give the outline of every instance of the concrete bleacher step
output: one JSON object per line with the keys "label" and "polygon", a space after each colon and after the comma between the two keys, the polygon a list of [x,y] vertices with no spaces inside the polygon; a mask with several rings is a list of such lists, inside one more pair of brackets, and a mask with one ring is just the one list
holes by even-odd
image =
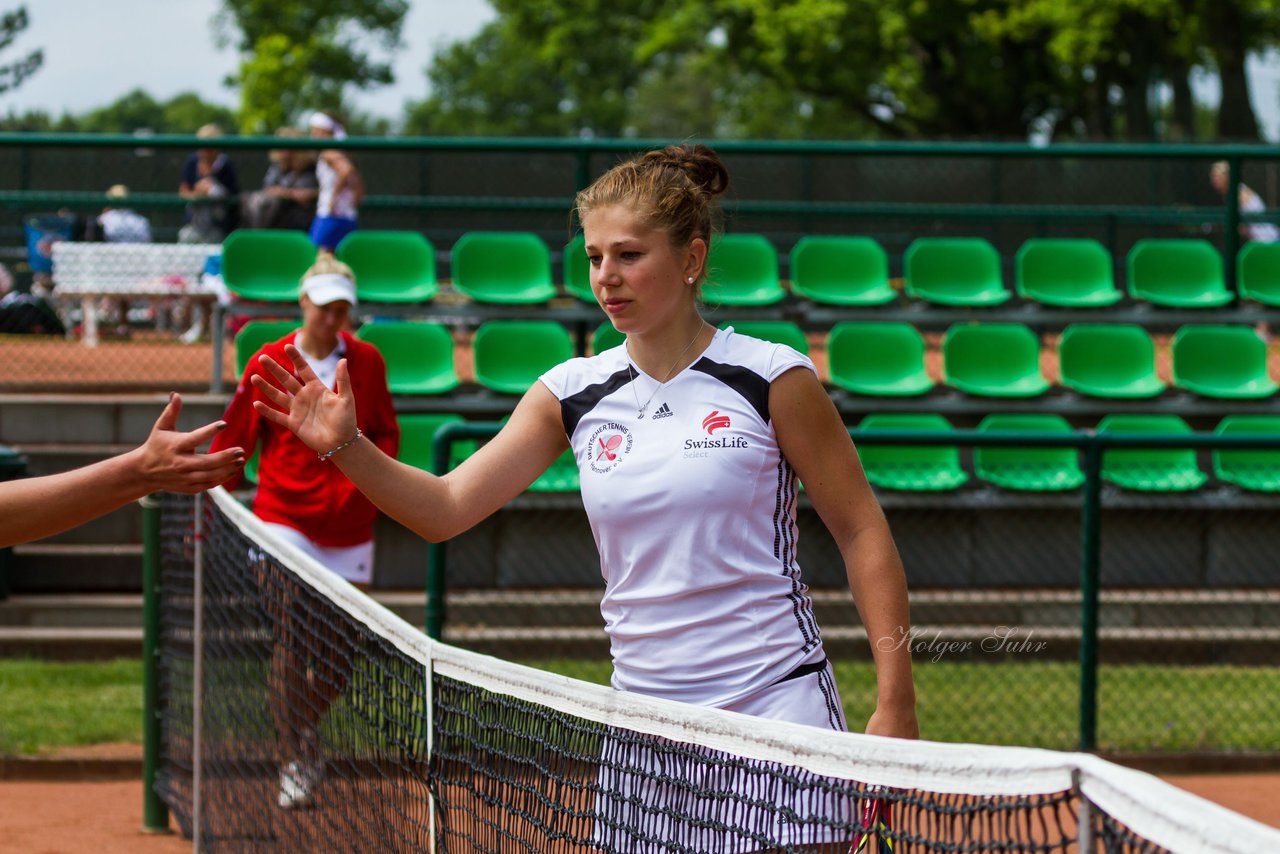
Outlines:
{"label": "concrete bleacher step", "polygon": [[70,591],[123,592],[140,589],[141,585],[143,547],[141,543],[77,543],[43,541],[13,547],[12,582],[14,590],[20,592]]}
{"label": "concrete bleacher step", "polygon": [[[108,398],[91,394],[0,394],[0,442],[23,450],[25,445],[116,445],[133,446],[145,440],[168,399],[167,393],[113,395]],[[229,395],[185,393],[178,429],[189,430],[220,418]]]}

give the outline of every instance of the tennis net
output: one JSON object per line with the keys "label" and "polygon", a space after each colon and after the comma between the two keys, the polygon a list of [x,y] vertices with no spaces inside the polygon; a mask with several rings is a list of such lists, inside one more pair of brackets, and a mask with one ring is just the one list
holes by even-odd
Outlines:
{"label": "tennis net", "polygon": [[1131,769],[1087,755],[1034,749],[902,741],[825,731],[633,695],[436,643],[276,537],[226,492],[218,489],[196,502],[173,496],[165,501],[162,567],[162,754],[157,789],[199,851],[696,852],[1213,852],[1280,850],[1280,833]]}

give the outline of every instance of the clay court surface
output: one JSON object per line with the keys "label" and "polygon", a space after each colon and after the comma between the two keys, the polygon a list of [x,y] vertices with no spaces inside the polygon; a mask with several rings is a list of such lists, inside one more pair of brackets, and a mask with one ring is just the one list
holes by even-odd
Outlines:
{"label": "clay court surface", "polygon": [[[171,854],[191,851],[191,842],[176,834],[160,835],[142,834],[142,789],[140,780],[93,782],[0,782],[0,851],[16,854],[65,854],[87,852],[99,854]],[[1280,775],[1179,775],[1164,778],[1176,785],[1274,826],[1280,826]]]}

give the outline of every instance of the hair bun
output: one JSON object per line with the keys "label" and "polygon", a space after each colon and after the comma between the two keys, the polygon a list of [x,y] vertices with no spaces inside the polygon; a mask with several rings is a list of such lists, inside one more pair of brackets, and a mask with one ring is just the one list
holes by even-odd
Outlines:
{"label": "hair bun", "polygon": [[712,197],[723,194],[728,188],[729,172],[714,150],[703,144],[687,144],[671,145],[657,151],[652,151],[647,156],[685,172],[691,181]]}

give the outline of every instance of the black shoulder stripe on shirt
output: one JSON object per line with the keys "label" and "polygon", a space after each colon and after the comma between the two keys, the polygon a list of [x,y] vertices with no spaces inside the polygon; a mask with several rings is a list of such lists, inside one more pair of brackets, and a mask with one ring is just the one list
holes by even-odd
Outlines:
{"label": "black shoulder stripe on shirt", "polygon": [[703,357],[691,369],[708,374],[731,388],[746,400],[757,412],[764,423],[770,423],[769,404],[769,382],[762,376],[741,366],[718,363]]}
{"label": "black shoulder stripe on shirt", "polygon": [[588,413],[603,399],[632,381],[632,376],[629,370],[619,370],[602,382],[588,386],[580,391],[561,400],[561,410],[566,436],[571,438],[580,420]]}

